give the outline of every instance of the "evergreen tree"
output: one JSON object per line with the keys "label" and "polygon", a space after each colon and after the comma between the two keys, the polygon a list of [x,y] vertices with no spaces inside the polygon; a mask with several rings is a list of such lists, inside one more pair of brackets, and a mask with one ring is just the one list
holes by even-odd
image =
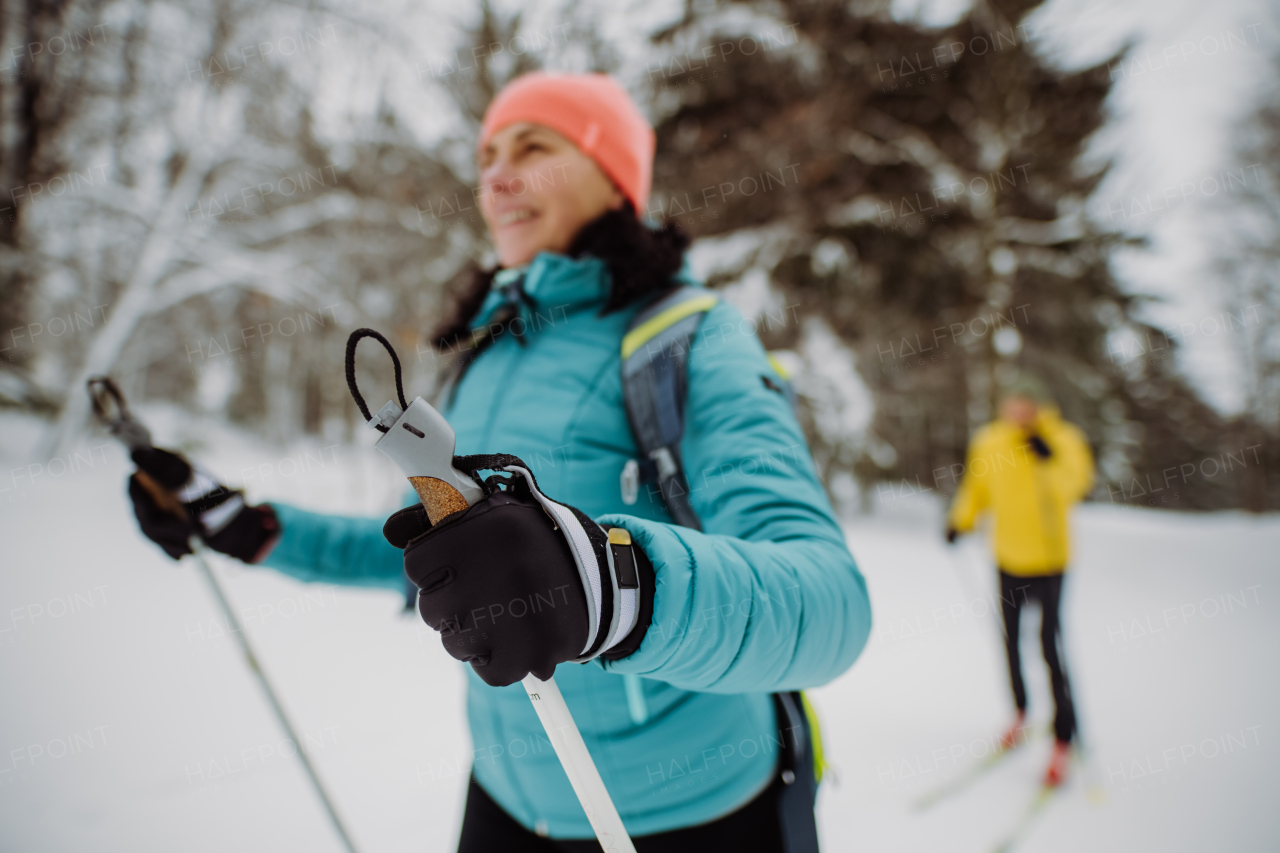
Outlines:
{"label": "evergreen tree", "polygon": [[980,0],[955,24],[936,30],[890,19],[887,2],[861,5],[817,0],[771,3],[746,1],[691,8],[681,21],[655,38],[664,58],[648,69],[659,111],[659,154],[653,215],[672,214],[698,237],[726,239],[737,231],[753,236],[736,260],[722,265],[720,284],[760,267],[801,323],[761,324],[768,346],[799,347],[817,322],[825,323],[851,351],[876,407],[870,435],[852,455],[844,437],[812,414],[827,401],[808,399],[810,439],[829,479],[850,468],[865,486],[893,495],[931,487],[952,491],[971,431],[992,417],[1000,384],[1021,372],[1035,373],[1051,388],[1065,416],[1085,429],[1101,462],[1098,499],[1184,509],[1225,505],[1214,484],[1162,489],[1162,470],[1215,453],[1221,421],[1175,372],[1173,360],[1145,357],[1132,342],[1160,336],[1135,318],[1140,299],[1124,292],[1107,267],[1110,253],[1122,239],[1085,217],[1085,201],[1106,172],[1081,170],[1081,150],[1105,119],[1109,62],[1069,73],[1052,67],[1038,52],[1025,18],[1039,4],[1030,0]]}
{"label": "evergreen tree", "polygon": [[1270,58],[1271,73],[1254,110],[1243,122],[1236,137],[1237,162],[1246,164],[1241,172],[1243,187],[1223,196],[1216,244],[1219,248],[1217,267],[1225,282],[1231,327],[1228,338],[1237,345],[1244,382],[1243,412],[1233,421],[1230,432],[1232,448],[1247,450],[1243,456],[1246,472],[1234,478],[1242,482],[1242,506],[1256,511],[1280,509],[1280,374],[1280,219],[1280,102],[1280,51]]}

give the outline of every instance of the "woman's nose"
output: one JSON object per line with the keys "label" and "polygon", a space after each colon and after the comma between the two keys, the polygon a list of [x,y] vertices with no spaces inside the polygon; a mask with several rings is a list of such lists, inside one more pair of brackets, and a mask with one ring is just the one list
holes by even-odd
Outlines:
{"label": "woman's nose", "polygon": [[480,179],[483,190],[486,194],[499,195],[512,193],[512,181],[518,176],[515,170],[506,161],[496,161],[481,172]]}

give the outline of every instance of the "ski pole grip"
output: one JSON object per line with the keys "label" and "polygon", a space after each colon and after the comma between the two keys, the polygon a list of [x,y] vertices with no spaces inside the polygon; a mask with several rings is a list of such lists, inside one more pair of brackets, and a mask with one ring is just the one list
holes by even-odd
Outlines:
{"label": "ski pole grip", "polygon": [[134,473],[139,483],[161,509],[184,520],[189,518],[186,508],[175,494],[162,486],[143,470],[139,469]]}
{"label": "ski pole grip", "polygon": [[374,447],[393,460],[409,481],[426,509],[432,524],[450,514],[466,508],[485,496],[479,485],[471,476],[454,467],[455,436],[447,421],[419,396],[403,411],[391,403],[369,421],[371,426],[380,426],[386,429]]}
{"label": "ski pole grip", "polygon": [[[419,396],[410,404],[404,396],[400,361],[389,341],[374,329],[362,328],[352,333],[348,339],[345,364],[348,387],[361,413],[369,425],[383,434],[375,446],[394,461],[408,479],[421,501],[432,524],[449,515],[467,508],[484,495],[472,478],[452,466],[455,436],[446,420]],[[393,361],[398,407],[391,401],[375,415],[371,413],[356,384],[355,355],[357,345],[363,338],[372,338],[383,345]]]}
{"label": "ski pole grip", "polygon": [[427,513],[429,520],[433,526],[448,515],[467,509],[469,504],[460,491],[440,479],[422,476],[409,476],[408,480],[418,495]]}

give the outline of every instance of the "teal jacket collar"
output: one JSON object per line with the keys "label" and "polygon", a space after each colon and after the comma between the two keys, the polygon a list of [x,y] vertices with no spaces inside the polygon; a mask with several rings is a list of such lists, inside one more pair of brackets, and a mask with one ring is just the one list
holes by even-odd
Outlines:
{"label": "teal jacket collar", "polygon": [[604,305],[610,292],[611,280],[604,262],[594,257],[572,258],[542,251],[528,265],[500,271],[494,278],[492,287],[478,313],[470,322],[471,328],[476,329],[489,324],[500,310],[509,306],[515,307],[527,322],[536,313],[559,316],[571,312]]}

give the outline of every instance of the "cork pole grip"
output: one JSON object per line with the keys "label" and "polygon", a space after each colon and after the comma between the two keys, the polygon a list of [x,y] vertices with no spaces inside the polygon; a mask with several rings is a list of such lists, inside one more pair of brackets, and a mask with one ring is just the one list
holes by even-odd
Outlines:
{"label": "cork pole grip", "polygon": [[436,478],[411,475],[408,479],[420,498],[426,510],[430,523],[434,525],[447,516],[456,512],[467,509],[469,505],[460,492],[442,480]]}
{"label": "cork pole grip", "polygon": [[162,486],[142,470],[138,470],[134,473],[138,481],[160,508],[184,520],[188,520],[188,514],[185,507],[176,495]]}

